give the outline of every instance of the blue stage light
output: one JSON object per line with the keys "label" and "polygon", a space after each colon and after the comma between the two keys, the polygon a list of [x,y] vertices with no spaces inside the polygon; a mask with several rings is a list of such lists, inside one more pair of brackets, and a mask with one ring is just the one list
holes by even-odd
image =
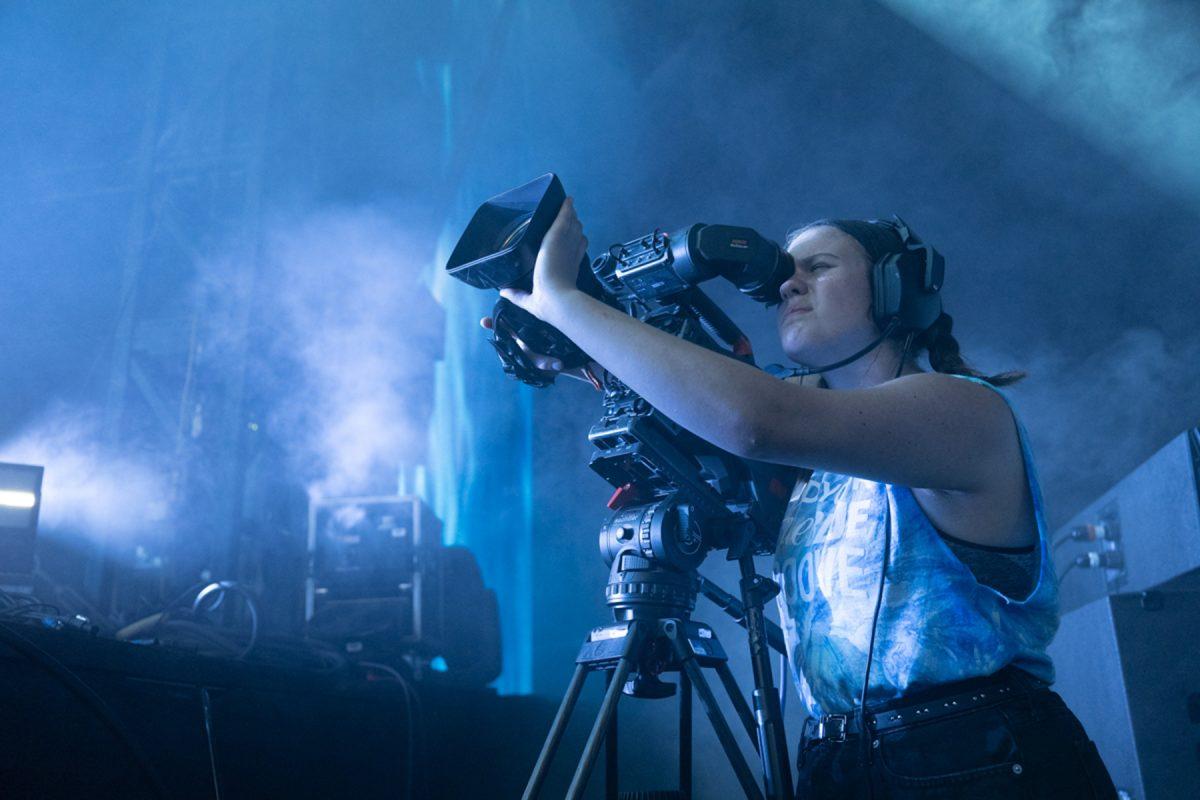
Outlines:
{"label": "blue stage light", "polygon": [[41,503],[41,491],[44,467],[4,463],[0,463],[0,573],[13,574],[28,574],[33,571],[34,559],[34,546]]}

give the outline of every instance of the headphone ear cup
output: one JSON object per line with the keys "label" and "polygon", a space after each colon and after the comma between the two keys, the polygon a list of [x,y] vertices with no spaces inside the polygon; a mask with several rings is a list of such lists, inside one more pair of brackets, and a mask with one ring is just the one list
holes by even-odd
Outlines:
{"label": "headphone ear cup", "polygon": [[900,256],[896,254],[890,254],[876,262],[872,269],[872,314],[877,325],[882,331],[900,313],[903,287],[899,266]]}
{"label": "headphone ear cup", "polygon": [[898,314],[901,330],[905,332],[921,333],[934,323],[943,310],[940,295],[940,278],[938,278],[938,289],[926,284],[926,266],[924,250],[908,252],[897,257],[897,268],[901,289],[899,299]]}
{"label": "headphone ear cup", "polygon": [[888,223],[902,239],[905,251],[886,255],[872,266],[872,309],[875,322],[881,331],[894,322],[899,333],[921,333],[934,323],[943,311],[940,292],[944,275],[944,258],[935,250],[923,242],[896,216],[894,222]]}

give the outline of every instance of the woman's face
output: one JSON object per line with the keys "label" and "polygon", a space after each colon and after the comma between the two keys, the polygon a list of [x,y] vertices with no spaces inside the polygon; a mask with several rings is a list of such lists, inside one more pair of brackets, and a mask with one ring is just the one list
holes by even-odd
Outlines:
{"label": "woman's face", "polygon": [[796,263],[795,273],[780,288],[782,300],[778,313],[778,329],[784,352],[795,362],[812,366],[836,361],[854,352],[879,335],[871,315],[870,263],[867,253],[854,238],[833,227],[819,226],[803,231],[788,248]]}

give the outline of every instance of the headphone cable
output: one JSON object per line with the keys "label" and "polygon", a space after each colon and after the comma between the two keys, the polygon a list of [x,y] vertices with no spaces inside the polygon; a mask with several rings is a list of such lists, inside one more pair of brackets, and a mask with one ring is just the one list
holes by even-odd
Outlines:
{"label": "headphone cable", "polygon": [[888,324],[882,334],[865,347],[852,355],[836,362],[819,367],[799,368],[785,368],[777,364],[768,365],[767,371],[779,378],[799,377],[822,373],[842,367],[855,361],[864,356],[879,346],[898,326],[900,320],[893,318]]}
{"label": "headphone cable", "polygon": [[[882,557],[878,588],[873,612],[863,684],[860,695],[859,714],[864,766],[870,759],[872,733],[868,729],[866,703],[869,686],[875,641],[886,581],[888,567],[890,559],[891,531],[891,505],[889,500],[886,507],[886,515]],[[911,331],[906,338],[895,378],[899,377],[903,369],[914,335]],[[869,797],[874,795],[874,789],[868,776]]]}
{"label": "headphone cable", "polygon": [[[859,708],[861,745],[863,753],[863,764],[865,768],[870,763],[872,732],[868,729],[867,718],[866,701],[869,687],[876,635],[886,582],[887,570],[890,558],[891,530],[891,505],[889,500],[887,506],[882,558],[879,581],[872,619],[863,684],[861,691]],[[868,773],[868,796],[874,798],[874,789]]]}

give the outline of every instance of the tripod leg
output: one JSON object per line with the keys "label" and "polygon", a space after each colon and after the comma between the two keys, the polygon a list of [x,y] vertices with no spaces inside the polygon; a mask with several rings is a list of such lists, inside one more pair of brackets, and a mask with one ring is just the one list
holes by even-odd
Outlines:
{"label": "tripod leg", "polygon": [[589,669],[586,664],[578,664],[562,701],[523,795],[523,800],[533,800],[541,789],[551,762],[581,691]]}
{"label": "tripod leg", "polygon": [[616,706],[626,680],[636,660],[633,654],[641,652],[641,625],[633,621],[628,630],[624,647],[603,700],[594,725],[588,739],[566,796],[567,800],[578,800],[583,794],[592,768],[599,752],[600,746],[610,720],[615,714]]}
{"label": "tripod leg", "polygon": [[766,634],[763,602],[778,591],[778,587],[756,574],[752,554],[745,554],[739,560],[742,596],[746,611],[746,619],[754,683],[753,702],[759,745],[758,749],[764,772],[766,793],[773,800],[789,800],[793,795],[790,766],[778,694],[775,690]]}
{"label": "tripod leg", "polygon": [[680,746],[680,758],[679,762],[680,776],[679,780],[680,796],[686,800],[690,800],[692,792],[692,694],[691,681],[686,672],[681,672],[679,688],[680,696],[679,736]]}
{"label": "tripod leg", "polygon": [[715,668],[720,679],[728,694],[736,712],[756,750],[759,751],[759,744],[757,726],[749,705],[736,682],[727,662],[720,664]]}
{"label": "tripod leg", "polygon": [[712,692],[695,660],[677,641],[676,646],[680,654],[683,666],[692,682],[740,783],[746,796],[752,800],[763,800],[763,796],[756,783],[754,776],[751,772],[717,703],[716,697]]}
{"label": "tripod leg", "polygon": [[[605,774],[605,800],[617,800],[619,776],[618,769],[618,709],[614,707],[605,740],[606,757]],[[614,673],[610,672],[608,676],[608,688],[611,689]]]}

